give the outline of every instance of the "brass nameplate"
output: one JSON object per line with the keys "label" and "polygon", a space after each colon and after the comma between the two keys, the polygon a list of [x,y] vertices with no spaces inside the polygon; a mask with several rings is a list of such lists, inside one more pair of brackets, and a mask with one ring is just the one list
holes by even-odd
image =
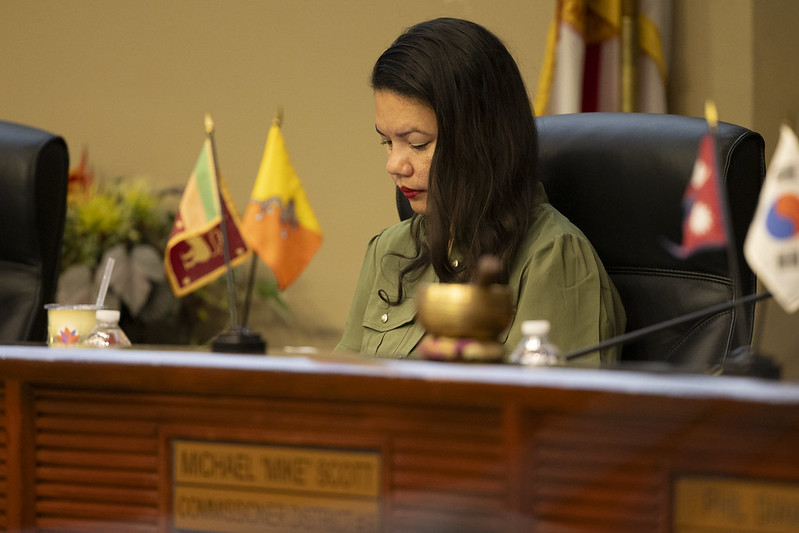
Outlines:
{"label": "brass nameplate", "polygon": [[791,483],[773,482],[712,477],[685,477],[675,481],[674,504],[674,533],[794,533],[799,531],[799,485]]}
{"label": "brass nameplate", "polygon": [[380,456],[378,452],[301,447],[226,443],[192,440],[174,440],[173,445],[173,525],[175,531],[232,533],[314,531],[337,531],[370,532],[379,530]]}

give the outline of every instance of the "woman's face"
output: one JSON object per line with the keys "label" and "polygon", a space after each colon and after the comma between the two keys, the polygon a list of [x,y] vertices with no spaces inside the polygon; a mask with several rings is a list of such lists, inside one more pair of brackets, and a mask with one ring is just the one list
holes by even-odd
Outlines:
{"label": "woman's face", "polygon": [[377,90],[374,95],[376,113],[375,126],[387,153],[387,161],[386,168],[397,186],[408,199],[415,213],[426,214],[428,193],[429,173],[436,144],[438,130],[436,117],[432,108],[418,100],[409,98],[387,90]]}

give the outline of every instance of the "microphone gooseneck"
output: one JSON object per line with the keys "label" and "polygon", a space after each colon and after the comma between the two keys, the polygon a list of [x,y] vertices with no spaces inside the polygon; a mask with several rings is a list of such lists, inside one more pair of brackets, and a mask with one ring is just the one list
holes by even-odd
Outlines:
{"label": "microphone gooseneck", "polygon": [[692,321],[750,303],[765,299],[773,296],[769,290],[718,304],[655,324],[651,325],[601,341],[595,345],[573,351],[565,355],[566,360],[569,361],[594,352],[619,345],[642,338],[654,333],[688,322]]}

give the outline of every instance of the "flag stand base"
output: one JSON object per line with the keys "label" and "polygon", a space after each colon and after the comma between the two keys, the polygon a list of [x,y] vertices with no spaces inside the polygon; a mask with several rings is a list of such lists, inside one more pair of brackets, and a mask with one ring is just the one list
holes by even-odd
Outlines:
{"label": "flag stand base", "polygon": [[769,356],[756,353],[750,346],[744,346],[730,352],[721,374],[726,375],[756,377],[779,380],[782,374],[782,367]]}
{"label": "flag stand base", "polygon": [[232,328],[226,332],[220,334],[211,342],[212,352],[234,353],[257,354],[265,354],[267,345],[258,333],[249,331],[246,327],[237,326]]}

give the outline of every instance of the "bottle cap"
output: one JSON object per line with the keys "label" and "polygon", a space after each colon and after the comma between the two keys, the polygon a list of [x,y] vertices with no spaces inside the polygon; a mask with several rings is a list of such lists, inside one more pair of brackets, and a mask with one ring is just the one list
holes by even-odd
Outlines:
{"label": "bottle cap", "polygon": [[522,323],[521,327],[522,335],[526,336],[541,335],[545,335],[549,333],[550,329],[550,322],[547,320],[527,320]]}
{"label": "bottle cap", "polygon": [[96,310],[96,320],[104,322],[118,322],[120,318],[120,310],[115,310],[104,309],[102,310]]}

